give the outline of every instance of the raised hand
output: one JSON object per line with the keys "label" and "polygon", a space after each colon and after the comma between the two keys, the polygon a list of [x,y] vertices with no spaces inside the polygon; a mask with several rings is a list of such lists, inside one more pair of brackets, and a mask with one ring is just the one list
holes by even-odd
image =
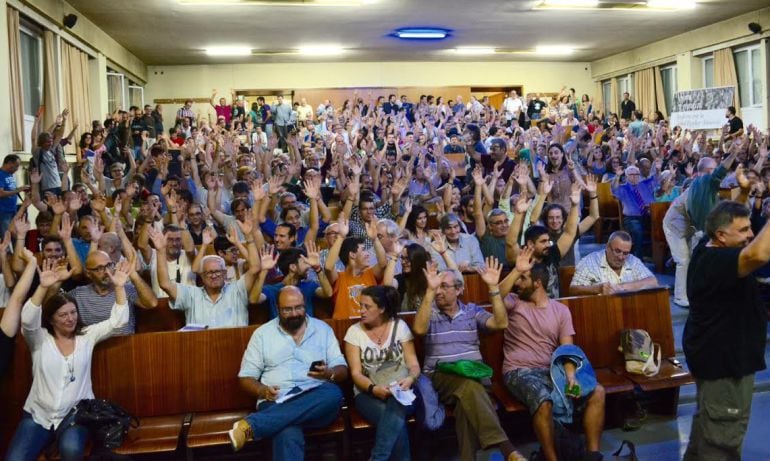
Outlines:
{"label": "raised hand", "polygon": [[251,189],[253,200],[255,204],[260,201],[266,197],[266,193],[264,189],[262,180],[255,180],[251,185]]}
{"label": "raised hand", "polygon": [[575,182],[571,184],[570,200],[574,207],[580,204],[582,186],[579,183]]}
{"label": "raised hand", "polygon": [[303,191],[306,197],[312,200],[319,200],[321,196],[320,189],[320,183],[315,181],[316,180],[310,180],[304,181],[303,186]]}
{"label": "raised hand", "polygon": [[514,209],[515,214],[525,214],[532,204],[532,200],[527,198],[525,194],[520,194],[520,195],[515,204]]}
{"label": "raised hand", "polygon": [[515,265],[515,270],[521,273],[524,273],[530,271],[534,265],[534,262],[532,258],[534,253],[534,249],[531,245],[527,245],[520,251],[517,257]]}
{"label": "raised hand", "polygon": [[71,236],[73,227],[69,213],[64,213],[61,218],[60,229],[58,230],[58,234],[62,241],[66,242],[71,240]]}
{"label": "raised hand", "polygon": [[438,267],[435,262],[431,262],[427,267],[423,269],[426,279],[426,283],[428,290],[434,291],[438,288],[441,283],[441,278],[438,272]]}
{"label": "raised hand", "polygon": [[[28,248],[22,246],[21,251],[19,257],[27,264],[32,264],[32,263],[36,264],[36,259],[34,253],[29,250]],[[5,239],[2,241],[5,242]]]}
{"label": "raised hand", "polygon": [[320,254],[314,241],[311,241],[306,243],[305,247],[307,256],[302,255],[300,258],[301,260],[315,271],[320,270]]}
{"label": "raised hand", "polygon": [[113,270],[114,271],[106,271],[111,280],[114,286],[119,287],[125,286],[128,281],[132,271],[131,262],[126,259],[117,264]]}
{"label": "raised hand", "polygon": [[441,254],[447,251],[447,243],[445,238],[441,231],[437,229],[433,229],[429,231],[432,240],[431,242],[431,246],[437,253]]}
{"label": "raised hand", "polygon": [[202,232],[202,244],[205,245],[209,245],[216,239],[217,235],[216,231],[212,228],[210,227],[206,227]]}
{"label": "raised hand", "polygon": [[78,211],[82,206],[82,203],[79,197],[75,196],[69,201],[68,206],[68,210],[73,213]]}
{"label": "raised hand", "polygon": [[591,174],[589,174],[585,179],[585,190],[586,190],[591,194],[595,193],[597,190],[597,179],[595,175]]}
{"label": "raised hand", "polygon": [[[11,242],[11,235],[10,231],[6,231],[3,237],[2,241],[0,241],[0,254],[6,255]],[[26,249],[26,247],[22,247],[22,249]]]}
{"label": "raised hand", "polygon": [[735,172],[735,177],[737,182],[741,189],[749,189],[751,185],[749,180],[745,174],[745,170],[742,164],[739,164]]}
{"label": "raised hand", "polygon": [[41,288],[49,288],[54,285],[57,281],[56,268],[57,264],[57,260],[49,258],[44,258],[42,262],[42,266],[38,268],[38,272],[40,284]]}
{"label": "raised hand", "polygon": [[476,166],[473,171],[472,174],[473,180],[476,186],[483,186],[484,182],[483,173],[480,167],[481,166]]}
{"label": "raised hand", "polygon": [[500,275],[502,270],[502,266],[497,259],[493,256],[486,257],[486,267],[476,268],[476,272],[480,275],[482,279],[487,285],[491,287],[497,285],[499,281]]}
{"label": "raised hand", "polygon": [[64,202],[58,197],[52,197],[48,203],[52,210],[55,215],[60,215],[64,214],[67,208]]}
{"label": "raised hand", "polygon": [[259,249],[259,253],[260,267],[262,271],[268,271],[272,269],[276,266],[278,258],[278,254],[274,252],[274,245],[265,244],[263,248]]}
{"label": "raised hand", "polygon": [[166,245],[166,238],[164,234],[156,229],[152,225],[148,229],[148,233],[151,240],[153,244],[158,252],[165,251]]}
{"label": "raised hand", "polygon": [[17,237],[20,237],[25,235],[29,232],[30,228],[30,223],[27,221],[25,216],[19,216],[14,219],[13,224],[14,229]]}
{"label": "raised hand", "polygon": [[236,220],[236,222],[245,238],[246,237],[251,234],[254,227],[253,220],[251,214],[247,214],[243,222]]}
{"label": "raised hand", "polygon": [[346,217],[344,212],[341,212],[338,217],[337,223],[338,225],[338,229],[339,235],[343,237],[343,238],[347,236],[349,232],[349,221]]}
{"label": "raised hand", "polygon": [[93,220],[89,220],[87,224],[87,229],[91,238],[91,242],[98,242],[103,234],[103,228]]}
{"label": "raised hand", "polygon": [[364,223],[365,228],[367,236],[370,240],[374,241],[378,238],[377,231],[377,221],[373,219],[371,221],[367,222]]}

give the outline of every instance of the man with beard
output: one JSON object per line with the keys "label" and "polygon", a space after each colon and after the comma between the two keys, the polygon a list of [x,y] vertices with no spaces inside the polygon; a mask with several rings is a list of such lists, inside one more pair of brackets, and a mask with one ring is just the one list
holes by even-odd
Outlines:
{"label": "man with beard", "polygon": [[577,266],[570,287],[570,295],[609,294],[626,291],[633,291],[658,286],[657,279],[641,260],[631,254],[632,244],[632,237],[626,231],[616,231],[610,235],[605,249],[590,254],[581,260]]}
{"label": "man with beard", "polygon": [[272,438],[272,459],[299,461],[304,460],[304,440],[303,429],[324,427],[332,423],[339,414],[343,395],[336,383],[346,381],[348,374],[346,363],[332,329],[323,321],[307,316],[305,312],[305,301],[299,287],[288,286],[281,289],[278,302],[279,316],[254,331],[244,355],[239,376],[241,387],[246,393],[257,398],[257,411],[236,422],[228,434],[234,451],[240,450],[248,440]]}
{"label": "man with beard", "polygon": [[507,317],[498,286],[501,265],[493,256],[486,260],[486,268],[476,269],[488,287],[493,314],[474,304],[466,304],[459,300],[464,284],[462,274],[455,270],[449,270],[439,273],[435,267],[425,270],[427,289],[414,320],[413,333],[424,337],[425,357],[423,372],[430,377],[437,392],[443,403],[455,404],[454,412],[461,459],[465,461],[475,460],[477,449],[499,448],[508,461],[524,459],[514,448],[500,424],[495,408],[482,383],[476,380],[436,370],[438,363],[465,360],[482,361],[479,345],[479,333],[505,329],[508,324]]}
{"label": "man with beard", "polygon": [[[272,253],[272,248],[266,246],[266,251],[260,250],[260,264],[261,268],[256,282],[250,293],[250,303],[259,304],[267,300],[270,307],[270,318],[276,318],[278,314],[278,299],[280,291],[286,286],[296,286],[301,292],[306,302],[306,314],[312,317],[314,312],[312,300],[314,296],[321,298],[330,298],[333,293],[333,288],[327,278],[323,267],[320,262],[320,256],[315,243],[310,241],[305,248],[291,248],[281,251],[277,259]],[[284,277],[282,281],[274,284],[264,285],[269,272],[277,264]],[[310,278],[311,270],[315,277]]]}
{"label": "man with beard", "polygon": [[169,296],[171,309],[185,311],[186,323],[217,328],[244,326],[248,325],[248,293],[255,281],[258,268],[257,252],[250,226],[242,225],[243,232],[250,237],[247,241],[249,269],[240,279],[231,283],[225,283],[226,267],[224,260],[220,256],[211,255],[204,257],[201,262],[201,277],[204,285],[200,287],[172,281],[169,277],[169,266],[167,260],[167,235],[152,229],[150,231],[150,237],[157,250],[157,280],[159,285]]}
{"label": "man with beard", "polygon": [[[513,395],[527,406],[533,419],[534,430],[541,445],[544,458],[549,461],[557,460],[554,432],[551,368],[552,354],[560,345],[573,344],[574,329],[569,309],[564,305],[550,298],[546,291],[549,275],[547,268],[542,264],[532,264],[533,248],[527,248],[520,253],[514,269],[509,276],[513,281],[515,294],[511,293],[504,300],[508,315],[508,326],[504,334],[503,357],[503,373],[506,386]],[[597,384],[595,388],[576,399],[573,406],[583,414],[583,426],[585,431],[587,449],[590,454],[585,459],[601,459],[599,448],[604,421],[605,392],[601,385]],[[575,362],[566,360],[562,363],[570,388],[578,384]]]}
{"label": "man with beard", "polygon": [[753,241],[748,209],[742,204],[731,201],[722,201],[707,215],[705,229],[708,239],[702,240],[693,252],[688,272],[687,293],[690,303],[690,309],[683,333],[683,347],[688,367],[696,380],[696,395],[697,409],[693,418],[690,439],[684,459],[688,461],[710,459],[740,459],[742,442],[749,422],[754,384],[755,373],[766,368],[765,355],[768,309],[760,300],[757,282],[753,272],[770,262],[770,231],[766,224]]}
{"label": "man with beard", "polygon": [[[115,266],[108,254],[99,250],[90,253],[85,263],[86,276],[92,282],[88,285],[81,286],[69,291],[68,295],[76,301],[79,316],[85,326],[98,323],[110,318],[111,311],[115,303],[115,287],[108,272],[112,272]],[[125,285],[126,294],[129,308],[129,322],[119,329],[119,334],[133,334],[135,330],[135,305],[144,308],[155,308],[158,300],[136,271],[136,258],[135,253],[131,253],[128,259],[131,270],[129,275],[131,282]]]}
{"label": "man with beard", "polygon": [[[544,264],[549,274],[546,290],[550,298],[560,298],[560,290],[558,272],[559,263],[575,241],[578,225],[580,190],[577,185],[573,185],[572,192],[570,196],[571,207],[563,233],[555,243],[551,239],[548,228],[540,225],[531,226],[524,232],[525,248],[532,250],[532,257],[534,262]],[[514,219],[506,238],[506,253],[508,261],[516,261],[522,249],[518,246],[519,234],[524,216],[529,208],[529,201],[523,196],[516,203],[514,209]],[[507,296],[514,284],[509,276],[500,284],[502,296]]]}

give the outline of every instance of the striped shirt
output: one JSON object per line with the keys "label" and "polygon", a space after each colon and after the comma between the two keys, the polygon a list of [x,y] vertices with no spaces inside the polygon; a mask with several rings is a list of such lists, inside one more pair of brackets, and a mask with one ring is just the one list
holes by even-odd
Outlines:
{"label": "striped shirt", "polygon": [[480,349],[479,330],[486,331],[486,323],[493,315],[476,304],[465,304],[458,300],[458,312],[451,318],[439,310],[434,304],[424,344],[425,350],[425,356],[423,372],[432,373],[439,361],[446,362],[454,362],[460,360],[482,360]]}
{"label": "striped shirt", "polygon": [[[84,326],[92,325],[105,321],[109,319],[116,301],[115,293],[114,289],[103,295],[98,294],[93,288],[93,284],[82,286],[78,286],[67,293],[74,298],[76,302],[79,317]],[[116,330],[114,334],[121,335],[135,334],[135,307],[138,296],[136,288],[130,283],[126,283],[125,288],[129,310],[129,322]]]}

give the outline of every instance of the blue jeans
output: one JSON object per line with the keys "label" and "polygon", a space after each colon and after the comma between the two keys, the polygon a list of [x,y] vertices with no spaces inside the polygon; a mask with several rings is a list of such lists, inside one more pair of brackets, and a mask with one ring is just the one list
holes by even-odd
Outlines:
{"label": "blue jeans", "polygon": [[258,405],[258,411],[249,415],[245,418],[251,427],[255,440],[272,437],[273,460],[281,461],[300,461],[304,459],[304,438],[303,429],[325,427],[334,422],[339,413],[343,396],[339,387],[331,383],[323,383],[322,385],[280,404],[265,401]]}
{"label": "blue jeans", "polygon": [[414,405],[406,407],[402,405],[393,397],[389,397],[384,401],[366,393],[359,393],[355,398],[355,407],[369,423],[376,427],[375,443],[370,458],[373,461],[403,460],[410,461],[410,452],[409,437],[406,422],[407,416],[414,412]]}
{"label": "blue jeans", "polygon": [[[56,441],[56,431],[52,428],[47,429],[35,422],[30,414],[25,411],[14,435],[5,458],[8,461],[36,461],[38,457],[51,443]],[[62,461],[72,461],[84,459],[84,453],[88,437],[88,431],[84,426],[72,425],[74,414],[64,419],[59,426],[63,428],[58,435],[58,448]]]}
{"label": "blue jeans", "polygon": [[632,247],[632,252],[636,257],[641,259],[643,254],[644,232],[644,218],[640,216],[623,216],[623,229],[631,235],[633,248]]}

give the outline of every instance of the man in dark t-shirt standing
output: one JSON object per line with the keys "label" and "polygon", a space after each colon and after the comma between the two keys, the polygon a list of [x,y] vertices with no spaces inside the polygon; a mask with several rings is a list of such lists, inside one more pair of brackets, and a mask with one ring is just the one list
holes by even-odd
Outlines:
{"label": "man in dark t-shirt standing", "polygon": [[744,126],[742,121],[736,114],[736,110],[734,106],[729,106],[726,111],[726,117],[728,120],[728,134],[726,135],[726,139],[734,139],[739,137],[744,134]]}
{"label": "man in dark t-shirt standing", "polygon": [[760,301],[757,283],[752,273],[770,261],[770,231],[766,224],[753,241],[749,210],[738,202],[724,201],[717,204],[706,218],[705,231],[708,237],[695,248],[688,268],[687,287],[690,309],[683,335],[683,347],[689,368],[696,380],[698,408],[693,419],[690,440],[684,459],[690,461],[705,459],[740,459],[742,442],[749,422],[755,372],[766,368],[764,357],[766,340],[768,311]]}

